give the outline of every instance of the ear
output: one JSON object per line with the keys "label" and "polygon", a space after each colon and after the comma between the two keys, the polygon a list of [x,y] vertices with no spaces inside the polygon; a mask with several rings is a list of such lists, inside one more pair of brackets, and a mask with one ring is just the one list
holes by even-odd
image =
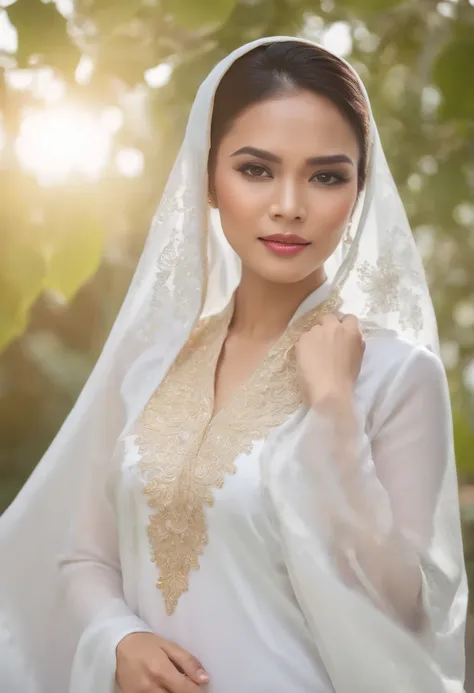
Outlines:
{"label": "ear", "polygon": [[208,196],[208,200],[209,206],[215,209],[217,208],[217,202],[215,192],[210,187],[209,189]]}

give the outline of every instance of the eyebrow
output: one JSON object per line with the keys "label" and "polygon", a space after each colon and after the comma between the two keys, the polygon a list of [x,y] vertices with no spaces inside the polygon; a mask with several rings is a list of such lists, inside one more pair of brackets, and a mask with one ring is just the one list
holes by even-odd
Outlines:
{"label": "eyebrow", "polygon": [[[306,164],[309,166],[325,165],[332,164],[346,163],[354,166],[354,163],[351,158],[343,154],[337,154],[335,155],[331,155],[310,157],[306,159]],[[270,152],[249,146],[244,146],[233,153],[230,157],[234,157],[246,154],[274,163],[280,163],[282,162],[281,158]]]}

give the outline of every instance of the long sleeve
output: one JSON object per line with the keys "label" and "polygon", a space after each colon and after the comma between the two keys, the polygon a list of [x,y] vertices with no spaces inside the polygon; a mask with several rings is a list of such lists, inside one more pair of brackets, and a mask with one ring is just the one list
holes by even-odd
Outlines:
{"label": "long sleeve", "polygon": [[60,561],[61,579],[64,590],[65,608],[71,610],[80,638],[73,664],[69,693],[113,693],[116,689],[115,679],[116,663],[116,647],[125,636],[133,632],[149,632],[150,628],[129,609],[124,598],[119,553],[117,525],[114,508],[107,490],[107,467],[103,465],[103,471],[95,469],[82,488],[76,519],[72,534],[71,549]]}
{"label": "long sleeve", "polygon": [[[292,583],[321,649],[342,659],[345,639],[349,645],[345,656],[357,665],[357,650],[349,632],[358,637],[358,647],[373,648],[375,661],[361,675],[367,690],[404,690],[461,692],[464,673],[464,628],[467,596],[452,445],[451,417],[446,377],[440,360],[424,348],[411,348],[391,367],[371,369],[384,385],[355,392],[355,423],[349,427],[324,419],[311,409],[282,447],[287,469],[276,461],[273,477],[273,494]],[[381,341],[370,349],[386,348],[385,361],[393,360],[389,340]],[[337,690],[351,691],[350,682],[340,681]],[[343,676],[334,660],[334,678]],[[345,627],[341,628],[336,624],[340,617]],[[336,640],[340,649],[333,649]]]}
{"label": "long sleeve", "polygon": [[[449,402],[443,369],[437,357],[423,349],[415,349],[407,358],[374,415],[372,439],[368,438],[362,411],[357,411],[354,429],[349,433],[335,427],[322,433],[322,426],[311,420],[302,443],[306,464],[313,464],[319,490],[326,489],[321,498],[332,533],[334,556],[347,579],[357,581],[375,601],[380,601],[413,629],[423,628],[423,616],[417,604],[418,597],[426,586],[423,563],[430,566],[431,574],[438,568],[429,555],[430,544],[435,530],[435,514],[439,495],[450,455],[451,433]],[[335,500],[321,482],[322,470],[331,470],[340,495]],[[316,434],[320,442],[318,459],[309,451],[317,449]]]}

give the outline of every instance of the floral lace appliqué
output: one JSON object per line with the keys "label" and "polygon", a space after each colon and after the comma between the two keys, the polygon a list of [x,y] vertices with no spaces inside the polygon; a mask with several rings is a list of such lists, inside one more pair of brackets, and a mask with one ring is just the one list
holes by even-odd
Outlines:
{"label": "floral lace appliqu\u00e9", "polygon": [[359,286],[367,296],[367,311],[373,314],[390,313],[398,312],[401,326],[405,328],[410,328],[417,332],[423,328],[423,317],[420,302],[421,296],[412,288],[404,288],[404,283],[407,279],[408,266],[402,266],[399,256],[397,263],[394,252],[389,249],[379,255],[377,265],[372,265],[366,260],[357,268],[358,282]]}
{"label": "floral lace appliqu\u00e9", "polygon": [[150,512],[148,535],[152,558],[159,571],[157,586],[162,592],[168,614],[172,614],[177,606],[179,598],[189,587],[189,575],[192,568],[199,569],[199,558],[208,540],[204,507],[213,505],[213,490],[222,487],[226,476],[236,472],[235,461],[239,454],[250,452],[255,441],[265,439],[273,428],[282,424],[301,405],[302,397],[297,380],[296,362],[293,347],[302,333],[314,325],[320,315],[332,311],[337,305],[337,298],[331,297],[317,309],[301,317],[290,326],[247,382],[236,390],[227,404],[213,416],[215,370],[231,317],[231,308],[219,316],[201,322],[159,388],[151,398],[140,419],[137,432],[141,457],[139,467]]}

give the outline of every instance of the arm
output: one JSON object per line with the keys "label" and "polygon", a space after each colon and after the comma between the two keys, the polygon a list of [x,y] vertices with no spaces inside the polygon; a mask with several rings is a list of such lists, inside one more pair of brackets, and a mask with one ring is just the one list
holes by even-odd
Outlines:
{"label": "arm", "polygon": [[[290,423],[284,435],[275,437],[262,463],[274,519],[280,531],[285,561],[294,591],[337,693],[376,690],[398,693],[402,690],[461,693],[464,676],[464,633],[467,599],[449,405],[445,375],[440,361],[426,350],[389,340],[368,343],[366,364],[358,378],[364,350],[362,337],[354,317],[339,321],[330,316],[303,336],[297,346],[298,366],[311,408],[303,418]],[[370,417],[361,409],[358,402],[370,407]],[[369,422],[370,434],[363,429]]]}
{"label": "arm", "polygon": [[172,693],[198,693],[199,685],[210,681],[198,660],[176,644],[165,640],[157,635],[139,618],[128,607],[123,594],[118,535],[114,507],[107,490],[107,464],[91,465],[90,476],[86,479],[79,497],[79,503],[72,532],[70,553],[61,559],[61,570],[67,608],[72,611],[75,628],[81,633],[73,664],[69,693],[136,693],[143,690],[156,691],[168,690]]}
{"label": "arm", "polygon": [[402,366],[377,412],[374,421],[377,429],[371,442],[364,432],[363,420],[352,399],[342,399],[333,414],[325,418],[323,426],[315,413],[302,441],[302,455],[310,465],[311,450],[319,450],[323,439],[323,454],[317,464],[316,473],[324,467],[334,471],[336,488],[340,491],[337,502],[329,502],[331,494],[318,494],[324,502],[325,521],[330,523],[332,553],[336,565],[346,582],[358,584],[373,600],[392,612],[410,629],[418,630],[423,626],[422,589],[425,578],[422,563],[427,556],[434,530],[434,521],[438,498],[451,451],[451,431],[449,399],[443,367],[436,357],[424,349],[414,349]]}
{"label": "arm", "polygon": [[116,652],[117,646],[125,636],[133,632],[150,632],[149,627],[133,613],[127,605],[123,594],[117,531],[114,509],[106,491],[108,465],[94,465],[80,492],[71,539],[71,549],[61,558],[60,567],[65,607],[71,611],[75,628],[80,635],[73,665],[70,693],[111,693],[115,690]]}

